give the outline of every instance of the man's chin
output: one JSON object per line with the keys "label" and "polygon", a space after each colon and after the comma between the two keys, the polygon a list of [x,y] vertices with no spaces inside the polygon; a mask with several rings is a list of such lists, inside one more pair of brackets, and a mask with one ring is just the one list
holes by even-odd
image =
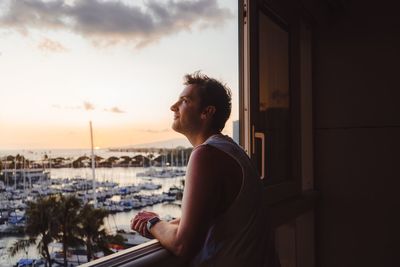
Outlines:
{"label": "man's chin", "polygon": [[173,123],[171,128],[176,132],[181,134],[185,135],[182,129],[178,123],[174,124],[176,123]]}
{"label": "man's chin", "polygon": [[173,130],[176,132],[180,133],[179,128],[179,127],[175,121],[172,123],[171,129],[172,127],[172,131]]}

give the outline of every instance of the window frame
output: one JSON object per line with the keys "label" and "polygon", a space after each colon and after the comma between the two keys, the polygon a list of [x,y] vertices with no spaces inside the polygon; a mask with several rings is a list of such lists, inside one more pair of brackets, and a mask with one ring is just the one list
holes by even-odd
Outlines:
{"label": "window frame", "polygon": [[252,124],[255,122],[251,115],[256,113],[257,105],[251,102],[253,94],[259,95],[258,89],[251,93],[251,88],[258,88],[258,77],[259,73],[258,64],[258,30],[259,16],[258,12],[262,12],[279,25],[289,32],[289,68],[290,120],[289,124],[291,133],[289,139],[290,153],[289,157],[291,170],[290,175],[287,180],[273,184],[266,184],[264,187],[264,194],[265,204],[269,204],[276,203],[294,196],[301,194],[302,183],[301,166],[301,113],[301,102],[300,67],[299,34],[300,28],[300,20],[295,16],[287,11],[288,7],[267,4],[263,1],[251,0],[239,0],[239,14],[244,14],[239,19],[239,104],[240,112],[239,116],[240,140],[240,144],[244,147],[251,159],[252,157]]}

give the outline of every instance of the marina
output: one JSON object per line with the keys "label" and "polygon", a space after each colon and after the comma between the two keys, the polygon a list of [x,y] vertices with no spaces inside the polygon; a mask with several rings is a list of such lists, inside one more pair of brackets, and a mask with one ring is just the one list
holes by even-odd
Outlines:
{"label": "marina", "polygon": [[[183,188],[185,167],[167,167],[182,175],[172,175],[168,177],[159,177],[142,175],[150,170],[158,172],[166,171],[166,167],[154,167],[150,168],[140,167],[117,167],[115,168],[96,168],[96,182],[92,181],[92,170],[88,168],[58,168],[44,170],[41,178],[37,179],[25,180],[26,176],[21,173],[23,180],[19,180],[2,184],[0,198],[0,266],[13,266],[20,260],[24,259],[26,264],[31,259],[40,258],[35,245],[30,246],[28,250],[18,253],[13,257],[8,256],[8,249],[16,241],[24,237],[24,226],[26,202],[32,201],[41,196],[47,196],[59,194],[66,195],[73,195],[85,202],[93,203],[93,196],[96,196],[96,206],[108,210],[109,214],[103,223],[110,234],[120,233],[124,235],[128,244],[135,245],[147,240],[130,230],[130,221],[140,209],[152,210],[160,214],[163,218],[168,219],[179,217],[180,211],[180,198]],[[93,194],[93,185],[95,185],[95,194]]]}

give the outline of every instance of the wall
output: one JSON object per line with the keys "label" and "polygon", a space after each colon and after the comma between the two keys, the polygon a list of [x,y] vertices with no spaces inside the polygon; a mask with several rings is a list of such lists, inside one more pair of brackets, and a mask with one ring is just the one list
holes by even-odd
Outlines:
{"label": "wall", "polygon": [[400,58],[400,26],[395,1],[317,1],[319,9],[324,11],[314,16],[317,20],[314,36],[313,63],[314,120],[315,130],[314,151],[315,181],[316,189],[322,192],[316,215],[316,242],[317,266],[329,267],[334,266],[400,266],[400,237],[399,233],[400,221],[400,200],[399,196],[400,184],[400,74],[399,70]]}

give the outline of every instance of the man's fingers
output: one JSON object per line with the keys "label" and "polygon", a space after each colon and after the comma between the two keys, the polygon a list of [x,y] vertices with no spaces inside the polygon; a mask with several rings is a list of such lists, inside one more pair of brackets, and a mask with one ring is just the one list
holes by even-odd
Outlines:
{"label": "man's fingers", "polygon": [[140,218],[135,217],[134,221],[133,222],[133,228],[134,230],[138,230],[141,222]]}
{"label": "man's fingers", "polygon": [[159,216],[156,213],[147,211],[140,211],[131,221],[131,229],[136,231],[140,233],[142,235],[146,237],[147,237],[148,233],[146,227],[148,220],[156,216]]}
{"label": "man's fingers", "polygon": [[143,228],[144,230],[144,225],[146,224],[142,223],[139,227],[139,233],[140,231],[141,235],[144,235]]}

